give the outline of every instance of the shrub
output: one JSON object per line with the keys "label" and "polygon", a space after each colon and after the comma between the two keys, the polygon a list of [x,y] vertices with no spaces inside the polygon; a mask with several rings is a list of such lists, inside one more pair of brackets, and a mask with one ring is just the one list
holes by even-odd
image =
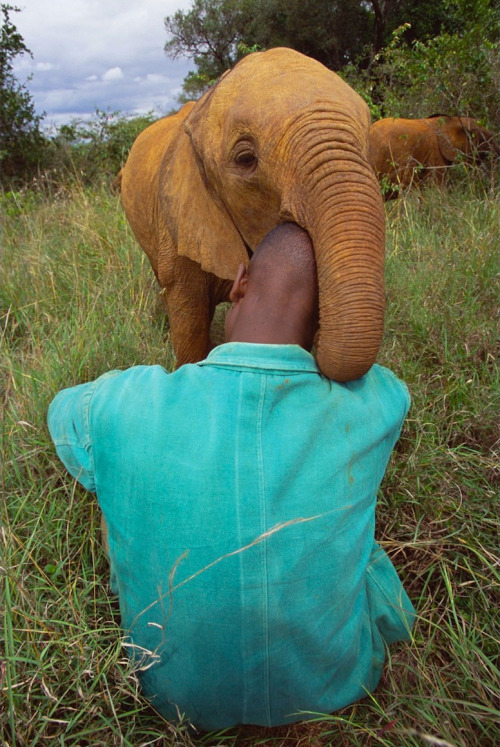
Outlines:
{"label": "shrub", "polygon": [[97,110],[90,120],[73,120],[70,124],[62,125],[51,140],[49,153],[45,166],[46,171],[50,169],[57,179],[75,178],[87,185],[114,177],[123,165],[134,141],[138,134],[156,119],[153,113],[137,116],[127,116],[117,112],[111,113]]}
{"label": "shrub", "polygon": [[485,40],[484,28],[477,24],[457,34],[442,34],[427,41],[416,41],[410,44],[403,41],[404,32],[408,28],[406,24],[397,29],[390,44],[377,55],[367,70],[360,70],[353,65],[344,71],[343,77],[365,98],[375,119],[385,116],[417,118],[429,116],[434,113],[469,116],[479,120],[495,131],[500,131],[500,50],[498,41]]}

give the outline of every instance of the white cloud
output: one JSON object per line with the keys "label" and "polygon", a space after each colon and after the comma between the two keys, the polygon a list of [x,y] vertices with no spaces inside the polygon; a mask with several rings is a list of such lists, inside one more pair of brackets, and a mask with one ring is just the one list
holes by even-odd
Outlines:
{"label": "white cloud", "polygon": [[122,79],[124,76],[121,68],[119,66],[108,69],[101,77],[103,81],[113,81]]}
{"label": "white cloud", "polygon": [[151,83],[155,84],[160,83],[169,83],[169,79],[166,75],[152,73],[148,73],[146,77],[146,80]]}
{"label": "white cloud", "polygon": [[36,62],[35,65],[35,70],[38,72],[45,72],[53,70],[58,69],[57,66],[49,62]]}

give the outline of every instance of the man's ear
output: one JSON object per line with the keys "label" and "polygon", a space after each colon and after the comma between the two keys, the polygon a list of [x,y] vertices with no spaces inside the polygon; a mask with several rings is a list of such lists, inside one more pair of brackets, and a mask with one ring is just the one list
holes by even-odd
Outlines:
{"label": "man's ear", "polygon": [[244,263],[240,263],[233,285],[230,292],[230,300],[233,304],[239,302],[244,296],[246,292],[248,284],[248,272]]}

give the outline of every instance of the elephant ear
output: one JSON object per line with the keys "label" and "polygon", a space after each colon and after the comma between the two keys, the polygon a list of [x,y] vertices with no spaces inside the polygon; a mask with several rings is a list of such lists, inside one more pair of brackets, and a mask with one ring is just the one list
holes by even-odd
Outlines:
{"label": "elephant ear", "polygon": [[201,164],[194,151],[190,137],[186,130],[185,125],[181,125],[177,137],[168,149],[161,166],[160,181],[160,208],[163,218],[180,255],[185,256],[201,265],[202,269],[223,279],[233,280],[241,262],[247,264],[249,257],[244,243],[224,205],[215,192],[210,189]]}
{"label": "elephant ear", "polygon": [[438,146],[439,150],[444,160],[451,163],[455,161],[458,151],[452,144],[450,137],[438,128],[437,127],[436,132]]}

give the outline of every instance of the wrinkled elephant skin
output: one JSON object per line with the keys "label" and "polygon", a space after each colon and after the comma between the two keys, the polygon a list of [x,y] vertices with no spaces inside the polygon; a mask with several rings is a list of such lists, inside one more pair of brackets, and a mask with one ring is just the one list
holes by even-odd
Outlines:
{"label": "wrinkled elephant skin", "polygon": [[388,118],[380,120],[371,125],[369,137],[369,156],[370,162],[385,192],[386,199],[397,197],[400,190],[427,179],[433,179],[442,186],[445,181],[447,168],[455,162],[458,157],[464,157],[467,161],[478,160],[500,152],[492,134],[471,118],[452,116],[436,115],[425,119],[406,119]]}
{"label": "wrinkled elephant skin", "polygon": [[270,229],[283,221],[293,221],[309,232],[314,246],[318,270],[320,327],[316,343],[316,355],[320,368],[328,377],[342,381],[360,378],[374,362],[382,339],[384,310],[384,211],[378,184],[368,161],[369,110],[361,98],[341,79],[318,62],[289,49],[279,48],[246,56],[198,101],[186,104],[178,113],[150,125],[136,140],[120,177],[123,208],[139,243],[147,255],[165,293],[177,365],[204,359],[209,349],[209,327],[216,304],[226,299],[240,262],[248,263],[249,256]]}

